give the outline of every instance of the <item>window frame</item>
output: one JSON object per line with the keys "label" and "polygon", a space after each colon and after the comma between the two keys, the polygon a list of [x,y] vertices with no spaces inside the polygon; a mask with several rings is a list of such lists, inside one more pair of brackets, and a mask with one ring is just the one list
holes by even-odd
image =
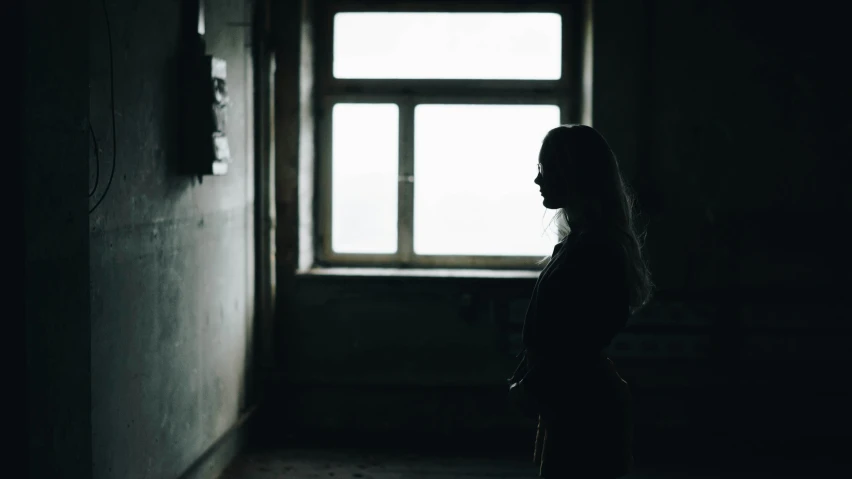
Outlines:
{"label": "window frame", "polygon": [[[417,105],[426,104],[552,105],[560,107],[560,123],[578,122],[581,117],[583,30],[583,1],[558,2],[550,1],[524,2],[496,1],[481,4],[477,2],[419,1],[395,2],[381,1],[326,0],[320,3],[315,20],[315,112],[316,142],[314,232],[315,265],[320,267],[339,266],[353,267],[436,268],[540,269],[539,256],[418,255],[413,253],[414,172],[414,110]],[[341,12],[393,12],[514,13],[518,12],[557,13],[562,17],[562,74],[559,80],[375,79],[337,79],[333,75],[334,16]],[[397,252],[388,254],[358,253],[340,253],[333,251],[331,239],[333,189],[320,185],[331,185],[332,109],[336,103],[393,103],[399,107],[399,158]]]}

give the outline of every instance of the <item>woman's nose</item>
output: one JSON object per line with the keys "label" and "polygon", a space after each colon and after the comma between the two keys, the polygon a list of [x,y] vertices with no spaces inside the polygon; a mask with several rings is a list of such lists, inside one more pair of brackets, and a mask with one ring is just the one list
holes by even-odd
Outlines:
{"label": "woman's nose", "polygon": [[541,174],[537,175],[534,181],[535,184],[540,185],[542,184],[541,179]]}

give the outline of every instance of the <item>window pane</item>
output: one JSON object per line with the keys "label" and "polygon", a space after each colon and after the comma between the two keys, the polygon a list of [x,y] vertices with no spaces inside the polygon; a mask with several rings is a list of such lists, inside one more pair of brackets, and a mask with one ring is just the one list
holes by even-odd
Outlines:
{"label": "window pane", "polygon": [[546,213],[535,180],[537,173],[538,153],[545,134],[560,123],[559,107],[550,105],[420,105],[415,108],[415,138],[414,249],[417,254],[448,255],[546,255],[552,252],[554,237],[544,232],[553,212]]}
{"label": "window pane", "polygon": [[335,104],[332,114],[332,250],[341,253],[393,253],[397,251],[398,171],[398,107],[394,104]]}
{"label": "window pane", "polygon": [[554,13],[423,13],[348,12],[336,14],[334,19],[333,74],[338,78],[435,79],[559,79],[561,75],[561,16]]}

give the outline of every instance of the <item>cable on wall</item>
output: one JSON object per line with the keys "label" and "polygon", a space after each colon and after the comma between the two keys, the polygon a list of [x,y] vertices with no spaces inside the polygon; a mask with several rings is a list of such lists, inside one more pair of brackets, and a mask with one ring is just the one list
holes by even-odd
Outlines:
{"label": "cable on wall", "polygon": [[[104,191],[97,203],[89,210],[89,215],[101,204],[110,189],[115,174],[117,153],[116,129],[115,94],[114,69],[113,49],[110,23],[106,4],[106,0],[102,0],[102,5],[106,22],[109,52],[110,78],[110,94],[111,108],[112,128],[113,150],[113,160],[109,178]],[[92,129],[92,136],[94,139],[94,132]],[[99,165],[97,170],[99,176]],[[96,147],[96,156],[97,154],[97,145]],[[95,186],[97,188],[97,180]]]}
{"label": "cable on wall", "polygon": [[88,118],[88,124],[91,138],[94,144],[95,164],[96,168],[94,185],[93,186],[89,193],[89,199],[96,194],[97,188],[99,184],[100,166],[99,147],[91,122],[91,118]]}

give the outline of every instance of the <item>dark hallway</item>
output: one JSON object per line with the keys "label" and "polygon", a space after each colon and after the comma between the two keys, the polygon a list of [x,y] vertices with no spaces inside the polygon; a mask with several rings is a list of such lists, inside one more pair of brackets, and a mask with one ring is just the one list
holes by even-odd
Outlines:
{"label": "dark hallway", "polygon": [[[839,4],[677,0],[463,1],[431,0],[92,0],[80,3],[49,0],[9,15],[24,21],[20,94],[20,134],[15,134],[22,161],[23,228],[24,272],[11,280],[22,285],[25,326],[25,375],[11,390],[25,390],[26,472],[9,477],[56,478],[508,478],[537,477],[532,458],[537,423],[508,403],[506,380],[516,365],[525,313],[544,258],[553,248],[534,181],[538,148],[547,129],[566,123],[590,124],[606,138],[633,193],[655,292],[649,304],[631,317],[606,350],[633,394],[635,478],[838,478],[852,463],[851,315],[847,310],[852,263],[847,231],[852,135],[848,18]],[[480,165],[499,166],[479,177]]]}

